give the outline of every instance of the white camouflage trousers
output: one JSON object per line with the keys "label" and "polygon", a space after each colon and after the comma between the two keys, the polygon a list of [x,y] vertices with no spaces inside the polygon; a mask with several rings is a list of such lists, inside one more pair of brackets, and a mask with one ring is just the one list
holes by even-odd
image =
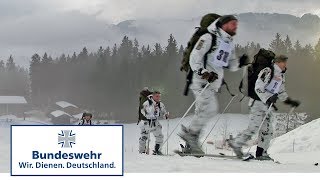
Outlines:
{"label": "white camouflage trousers", "polygon": [[[270,112],[265,120],[262,125],[262,122],[265,117],[269,107],[261,101],[256,101],[255,100],[250,108],[249,123],[249,124],[247,129],[237,136],[234,143],[240,147],[246,144],[252,137],[253,136],[258,133],[258,147],[264,148],[264,152],[265,151],[269,148],[270,142],[273,137],[273,133],[272,118],[273,114],[272,111]],[[259,132],[258,131],[260,126],[261,126],[261,128]]]}
{"label": "white camouflage trousers", "polygon": [[146,150],[146,143],[149,137],[150,137],[150,133],[154,133],[153,134],[155,138],[155,143],[158,144],[162,145],[164,136],[163,135],[162,130],[162,126],[159,122],[158,120],[154,120],[150,125],[148,121],[146,121],[142,120],[141,123],[140,127],[141,131],[141,135],[139,139],[139,152],[145,152]]}
{"label": "white camouflage trousers", "polygon": [[201,90],[202,91],[206,84],[207,83],[192,83],[190,87],[190,88],[193,92],[194,95],[197,100],[195,106],[195,115],[190,125],[190,130],[194,131],[195,132],[201,131],[202,129],[207,123],[210,119],[217,115],[218,111],[218,102],[216,97],[216,93],[213,87],[213,85],[209,85],[204,91],[200,97]]}

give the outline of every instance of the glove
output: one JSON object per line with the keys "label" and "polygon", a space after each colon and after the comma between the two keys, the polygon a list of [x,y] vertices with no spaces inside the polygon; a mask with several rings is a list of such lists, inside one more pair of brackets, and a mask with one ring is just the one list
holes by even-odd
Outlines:
{"label": "glove", "polygon": [[270,107],[271,104],[275,104],[278,99],[278,94],[275,94],[269,98],[266,102]]}
{"label": "glove", "polygon": [[216,72],[211,72],[209,73],[208,71],[204,71],[206,72],[202,73],[202,79],[205,79],[210,83],[214,82],[217,78],[218,80],[218,74],[214,73]]}
{"label": "glove", "polygon": [[239,59],[239,66],[240,68],[249,64],[249,57],[245,54],[243,54]]}
{"label": "glove", "polygon": [[292,106],[290,107],[298,107],[300,105],[300,101],[296,100],[292,100],[291,98],[287,98],[284,102],[285,104],[290,105]]}

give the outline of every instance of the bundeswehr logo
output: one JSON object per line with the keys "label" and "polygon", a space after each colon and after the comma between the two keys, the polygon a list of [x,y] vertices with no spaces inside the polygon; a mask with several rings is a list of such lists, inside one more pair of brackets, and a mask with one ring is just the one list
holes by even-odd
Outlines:
{"label": "bundeswehr logo", "polygon": [[75,136],[76,134],[71,131],[73,130],[61,130],[61,133],[58,133],[58,144],[61,144],[61,148],[72,148],[72,144],[75,144]]}

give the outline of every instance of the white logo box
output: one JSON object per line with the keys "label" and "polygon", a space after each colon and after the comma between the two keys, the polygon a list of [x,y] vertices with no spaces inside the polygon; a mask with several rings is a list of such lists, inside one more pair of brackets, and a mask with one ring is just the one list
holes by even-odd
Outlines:
{"label": "white logo box", "polygon": [[[11,125],[11,176],[123,176],[123,125],[95,125],[89,126],[67,125]],[[62,132],[71,132],[69,138]],[[69,146],[65,144],[69,140]]]}

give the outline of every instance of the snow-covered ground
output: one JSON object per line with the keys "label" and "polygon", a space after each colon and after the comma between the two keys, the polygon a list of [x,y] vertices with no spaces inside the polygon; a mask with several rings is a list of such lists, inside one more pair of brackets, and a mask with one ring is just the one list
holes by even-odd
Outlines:
{"label": "snow-covered ground", "polygon": [[[316,162],[320,163],[320,119],[318,119],[310,122],[273,140],[272,144],[268,151],[275,158],[284,163],[311,164]],[[291,155],[294,155],[294,158],[290,158]],[[320,168],[319,171],[320,173]]]}
{"label": "snow-covered ground", "polygon": [[[320,172],[320,167],[315,166],[311,164],[277,164],[273,162],[269,162],[253,161],[247,162],[236,160],[221,159],[205,157],[200,158],[190,157],[179,157],[178,155],[170,156],[162,156],[144,155],[140,155],[136,153],[125,153],[125,172],[128,173],[223,173],[227,172],[232,173],[270,173],[299,172]],[[290,158],[295,157],[291,155]]]}
{"label": "snow-covered ground", "polygon": [[[210,120],[202,136],[204,140],[204,138],[217,121],[218,119],[218,122],[209,137],[208,137],[206,142],[208,141],[223,140],[223,132],[227,130],[227,134],[231,134],[235,136],[238,133],[246,128],[248,124],[248,115],[236,114],[225,114],[220,118],[218,116]],[[129,124],[124,125],[125,131],[124,129],[125,135],[125,151],[130,152],[137,152],[138,146],[138,140],[140,136],[140,130],[139,126],[135,123]],[[176,129],[172,135],[169,140],[169,153],[176,149],[180,147],[179,145],[180,143],[185,144],[177,135],[180,130],[180,125]],[[167,136],[167,126],[169,122],[169,135],[180,120],[180,118],[176,119],[164,120],[159,120],[163,128],[164,140]],[[208,153],[212,153],[215,149],[213,145],[211,145],[204,143],[203,147]],[[189,116],[182,120],[182,124],[188,126],[192,120],[192,116]],[[154,147],[154,138],[151,133],[151,142],[150,147]],[[163,151],[166,152],[166,144],[163,148]]]}
{"label": "snow-covered ground", "polygon": [[[128,172],[179,172],[240,172],[320,172],[320,167],[313,164],[320,162],[320,118],[274,140],[270,149],[271,156],[282,163],[280,165],[273,162],[267,162],[255,161],[245,162],[237,160],[224,159],[205,157],[200,158],[190,157],[181,157],[172,153],[173,149],[179,149],[179,143],[184,143],[176,135],[180,128],[180,125],[169,140],[169,154],[173,156],[164,156],[142,155],[137,152],[138,148],[139,128],[136,124],[131,124],[125,125],[125,171]],[[234,114],[224,114],[220,119],[208,139],[209,141],[221,140],[223,131],[228,124],[227,132],[235,135],[247,127],[248,123],[248,115]],[[232,155],[231,151],[217,149],[212,145],[204,143],[203,149],[209,153],[217,153],[222,152],[226,154]],[[207,128],[203,134],[206,135],[219,117],[212,119],[208,124]],[[169,133],[174,128],[180,119],[169,120]],[[168,121],[164,120],[160,122],[163,126],[163,130],[166,140],[167,124]],[[187,117],[182,124],[189,124],[192,117]],[[292,153],[292,142],[295,138],[295,151]],[[255,152],[256,147],[252,147],[249,152]],[[162,150],[166,154],[166,144]],[[154,142],[149,147],[153,148]],[[151,135],[152,142],[155,141]],[[243,151],[248,151],[248,148]]]}
{"label": "snow-covered ground", "polygon": [[[138,153],[138,141],[140,134],[140,129],[135,123],[124,125],[125,145],[125,160],[124,164],[126,173],[139,173],[152,172],[156,173],[167,172],[191,172],[195,173],[200,172],[291,172],[320,172],[320,166],[313,166],[316,162],[320,163],[320,119],[311,122],[300,127],[295,130],[288,133],[273,140],[271,147],[269,151],[272,157],[281,162],[281,164],[277,164],[273,162],[267,162],[255,161],[245,162],[237,160],[224,159],[205,157],[200,158],[190,157],[181,157],[172,153],[173,150],[179,148],[179,143],[183,143],[176,134],[180,129],[180,125],[169,140],[169,152],[170,156],[164,156],[142,155]],[[246,128],[248,124],[248,115],[234,114],[226,114],[222,116],[209,137],[208,141],[222,140],[224,130],[225,131],[234,135]],[[40,124],[45,123],[40,121],[2,120],[0,122],[0,173],[9,172],[10,142],[9,136],[10,130],[9,128],[11,124]],[[170,121],[162,120],[163,132],[166,140],[167,134],[167,124],[169,121],[169,133],[175,127],[180,119],[171,119]],[[231,155],[232,151],[215,149],[214,145],[204,143],[203,149],[209,153],[214,153],[223,152]],[[215,117],[209,122],[207,128],[204,133],[204,137],[219,118]],[[191,122],[191,115],[181,122],[187,125]],[[154,138],[151,134],[151,142],[150,147],[153,148],[154,144]],[[165,144],[162,150],[165,154],[167,147]],[[249,150],[254,151],[255,147]],[[294,149],[293,146],[293,139],[294,141]]]}

